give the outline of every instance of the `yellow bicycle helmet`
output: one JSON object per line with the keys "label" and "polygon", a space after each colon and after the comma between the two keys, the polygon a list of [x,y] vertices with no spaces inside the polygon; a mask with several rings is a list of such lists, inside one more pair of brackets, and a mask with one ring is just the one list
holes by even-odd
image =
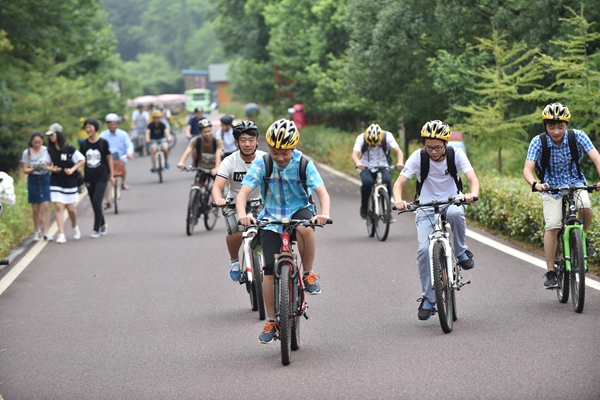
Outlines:
{"label": "yellow bicycle helmet", "polygon": [[421,137],[434,139],[438,139],[446,141],[450,139],[451,134],[451,130],[448,124],[442,121],[438,120],[433,120],[426,123],[422,128],[421,133]]}
{"label": "yellow bicycle helmet", "polygon": [[571,117],[569,109],[565,106],[559,103],[554,103],[547,105],[544,109],[542,113],[542,121],[548,120],[569,122]]}
{"label": "yellow bicycle helmet", "polygon": [[155,110],[151,113],[151,117],[153,118],[158,117],[158,118],[162,117],[163,113],[159,110]]}
{"label": "yellow bicycle helmet", "polygon": [[364,139],[366,143],[370,146],[378,146],[382,142],[384,137],[384,133],[378,124],[373,123],[369,126],[365,132]]}
{"label": "yellow bicycle helmet", "polygon": [[294,122],[286,119],[280,119],[272,124],[268,129],[266,133],[266,141],[269,146],[278,149],[293,149],[297,146],[300,137],[300,133]]}

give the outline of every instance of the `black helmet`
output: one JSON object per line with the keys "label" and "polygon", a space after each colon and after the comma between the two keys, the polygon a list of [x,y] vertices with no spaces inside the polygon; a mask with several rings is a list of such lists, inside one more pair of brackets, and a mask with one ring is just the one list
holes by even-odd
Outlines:
{"label": "black helmet", "polygon": [[256,125],[252,121],[244,120],[239,123],[233,127],[233,135],[235,140],[239,140],[239,137],[244,133],[248,135],[258,137],[259,134]]}
{"label": "black helmet", "polygon": [[234,116],[232,115],[223,115],[225,116],[221,117],[220,121],[222,125],[232,125],[234,118]]}

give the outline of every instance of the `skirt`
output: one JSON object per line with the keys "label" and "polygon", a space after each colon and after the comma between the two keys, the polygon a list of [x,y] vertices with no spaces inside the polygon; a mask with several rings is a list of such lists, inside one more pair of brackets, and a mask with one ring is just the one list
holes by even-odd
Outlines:
{"label": "skirt", "polygon": [[45,202],[51,200],[50,185],[50,174],[48,173],[39,175],[33,174],[28,175],[27,183],[28,195],[28,202],[31,204],[36,204]]}
{"label": "skirt", "polygon": [[51,200],[52,202],[57,203],[66,204],[64,205],[76,203],[79,199],[78,192],[78,187],[70,188],[65,188],[57,186],[50,186]]}

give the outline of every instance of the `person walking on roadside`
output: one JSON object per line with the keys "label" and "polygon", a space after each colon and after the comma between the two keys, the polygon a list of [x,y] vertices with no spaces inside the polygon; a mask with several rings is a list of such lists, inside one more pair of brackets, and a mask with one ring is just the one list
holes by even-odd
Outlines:
{"label": "person walking on roadside", "polygon": [[55,206],[55,216],[58,227],[58,234],[56,242],[61,244],[66,242],[66,237],[64,231],[64,210],[66,207],[73,229],[73,237],[76,241],[80,239],[80,230],[77,224],[77,214],[76,205],[79,198],[78,191],[77,175],[76,173],[83,164],[85,160],[82,154],[67,142],[63,134],[61,125],[54,123],[49,128],[46,134],[49,138],[50,144],[48,148],[48,152],[51,163],[48,169],[52,172],[50,179],[50,189],[51,199]]}
{"label": "person walking on roadside", "polygon": [[[28,144],[28,148],[22,154],[22,161],[23,172],[28,175],[27,182],[28,196],[28,200],[32,207],[34,225],[34,229],[33,241],[39,241],[42,237],[46,240],[52,239],[48,234],[50,223],[50,175],[47,169],[47,165],[50,161],[47,148],[43,144],[43,135],[40,131],[36,131],[31,134]],[[43,221],[43,233],[40,227]]]}
{"label": "person walking on roadside", "polygon": [[105,221],[103,213],[102,200],[109,180],[114,186],[115,182],[112,158],[109,147],[109,143],[105,140],[99,137],[98,132],[101,123],[96,119],[87,119],[85,122],[85,129],[88,135],[88,139],[81,144],[80,150],[85,156],[85,181],[88,192],[94,213],[94,227],[90,238],[98,238],[102,235],[106,235],[108,225]]}

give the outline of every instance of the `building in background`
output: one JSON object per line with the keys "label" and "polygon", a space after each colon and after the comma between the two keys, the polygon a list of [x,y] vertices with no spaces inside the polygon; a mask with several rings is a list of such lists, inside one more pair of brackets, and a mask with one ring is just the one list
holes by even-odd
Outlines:
{"label": "building in background", "polygon": [[216,100],[219,105],[228,104],[231,102],[232,98],[231,94],[228,89],[229,84],[227,76],[228,64],[210,64],[208,68],[209,84],[216,86]]}

